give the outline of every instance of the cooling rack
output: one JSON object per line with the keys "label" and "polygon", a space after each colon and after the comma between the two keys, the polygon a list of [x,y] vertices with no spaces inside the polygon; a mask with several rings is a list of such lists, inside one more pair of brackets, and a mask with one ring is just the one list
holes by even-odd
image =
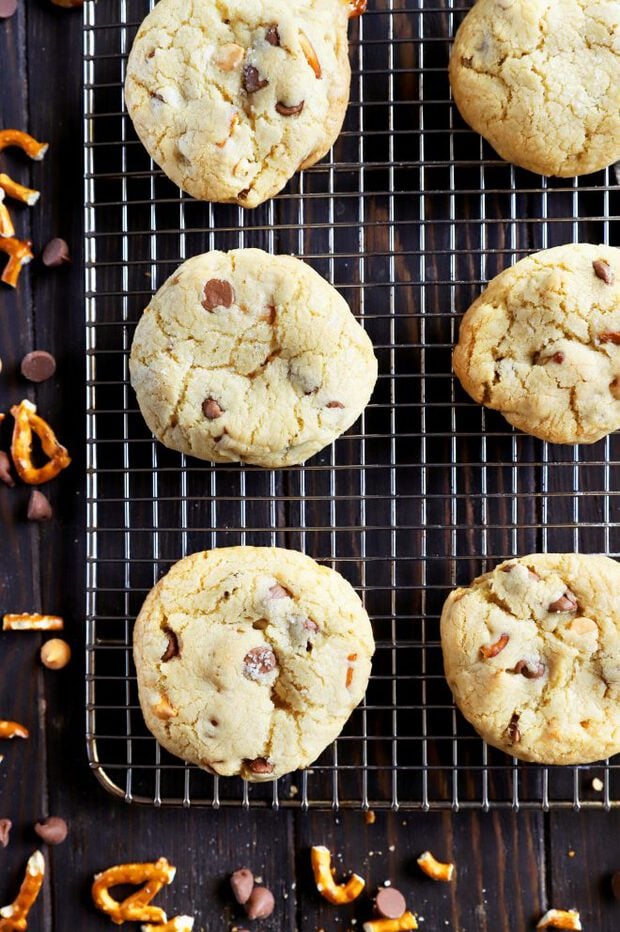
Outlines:
{"label": "cooling rack", "polygon": [[[448,591],[509,556],[543,549],[619,554],[620,436],[612,436],[590,447],[554,447],[511,431],[501,417],[468,401],[451,376],[450,355],[460,316],[490,277],[533,250],[579,240],[617,243],[618,193],[611,170],[575,180],[546,180],[506,164],[462,123],[451,102],[446,68],[453,32],[471,4],[447,0],[370,0],[368,13],[351,23],[352,98],[344,130],[330,157],[293,180],[282,195],[252,212],[194,201],[182,195],[149,160],[124,110],[122,89],[128,52],[149,0],[86,0],[84,11],[85,253],[88,473],[87,560],[87,741],[90,764],[105,788],[129,801],[154,805],[275,807],[470,808],[611,807],[620,804],[620,763],[611,761],[589,768],[544,768],[523,764],[485,746],[455,710],[442,671],[437,619]],[[310,770],[259,787],[212,777],[166,754],[147,732],[140,713],[131,656],[132,624],[148,589],[177,559],[195,550],[236,544],[296,547],[341,571],[361,593],[372,619],[378,646],[368,694],[339,739]],[[185,258],[202,251],[240,246],[299,254],[338,288],[374,341],[381,371],[372,402],[352,431],[306,465],[273,472],[231,465],[214,467],[168,451],[154,442],[141,419],[128,380],[128,352],[135,324],[152,293]],[[592,777],[601,777],[603,792],[592,790]]]}

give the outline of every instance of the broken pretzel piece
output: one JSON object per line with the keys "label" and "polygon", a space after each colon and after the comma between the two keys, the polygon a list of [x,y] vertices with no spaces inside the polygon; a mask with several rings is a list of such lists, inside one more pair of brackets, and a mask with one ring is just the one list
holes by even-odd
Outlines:
{"label": "broken pretzel piece", "polygon": [[[36,412],[36,406],[26,399],[18,405],[11,407],[11,413],[15,419],[11,448],[11,452],[17,473],[24,482],[33,485],[42,484],[54,478],[64,469],[70,465],[71,460],[65,447],[59,443],[51,427]],[[39,437],[43,451],[49,457],[49,461],[40,468],[35,467],[32,461],[32,432]]]}
{"label": "broken pretzel piece", "polygon": [[192,932],[194,925],[194,918],[187,916],[179,916],[171,919],[164,924],[152,925],[154,924],[143,924],[141,927],[141,932]]}
{"label": "broken pretzel piece", "polygon": [[27,133],[19,130],[9,129],[0,131],[0,151],[11,146],[16,146],[20,148],[32,159],[40,162],[44,157],[49,147],[49,143],[42,143]]}
{"label": "broken pretzel piece", "polygon": [[[149,863],[131,863],[114,866],[95,876],[92,888],[92,896],[95,906],[110,917],[113,922],[120,925],[126,921],[139,922],[166,927],[167,916],[161,908],[149,905],[154,896],[166,885],[170,884],[174,879],[176,868],[170,865],[164,857],[157,861]],[[113,898],[109,891],[113,887],[128,884],[132,885],[145,884],[138,891],[120,902]]]}
{"label": "broken pretzel piece", "polygon": [[313,846],[311,850],[311,861],[317,890],[325,899],[333,905],[342,905],[351,903],[358,898],[365,886],[365,881],[358,875],[353,873],[347,883],[340,885],[336,884],[331,871],[331,853],[325,846]]}
{"label": "broken pretzel piece", "polygon": [[454,873],[455,867],[454,863],[444,863],[437,860],[430,851],[426,851],[417,859],[417,863],[425,874],[434,880],[446,882],[451,881]]}
{"label": "broken pretzel piece", "polygon": [[4,203],[5,195],[4,189],[0,188],[0,237],[14,237],[15,229],[8,209]]}
{"label": "broken pretzel piece", "polygon": [[367,0],[349,0],[349,7],[350,9],[349,18],[354,18],[359,17],[366,11],[367,5]]}
{"label": "broken pretzel piece", "polygon": [[21,631],[25,630],[44,631],[52,631],[63,630],[64,626],[64,622],[62,618],[58,616],[35,613],[28,613],[14,614],[8,613],[3,616],[3,623],[2,627],[4,631]]}
{"label": "broken pretzel piece", "polygon": [[582,930],[579,911],[573,910],[566,910],[550,909],[539,921],[536,927],[537,929],[546,928],[551,928],[577,930]]}
{"label": "broken pretzel piece", "polygon": [[0,173],[0,186],[9,197],[31,206],[37,203],[40,197],[40,192],[34,189],[30,189],[12,180],[9,176],[4,173]]}
{"label": "broken pretzel piece", "polygon": [[26,739],[29,737],[29,732],[27,728],[15,722],[0,719],[0,739],[11,739],[16,737]]}
{"label": "broken pretzel piece", "polygon": [[397,919],[381,919],[368,921],[363,924],[363,932],[408,932],[408,930],[413,930],[418,929],[417,921],[411,912],[407,911]]}
{"label": "broken pretzel piece", "polygon": [[28,240],[22,241],[16,238],[15,237],[0,237],[0,251],[5,253],[9,256],[9,260],[5,267],[0,280],[11,287],[16,288],[23,266],[29,263],[33,259],[33,254],[31,249],[32,243]]}
{"label": "broken pretzel piece", "polygon": [[27,863],[25,876],[16,899],[10,905],[0,908],[0,932],[26,932],[28,915],[39,894],[45,875],[45,862],[41,852],[37,851],[32,854]]}

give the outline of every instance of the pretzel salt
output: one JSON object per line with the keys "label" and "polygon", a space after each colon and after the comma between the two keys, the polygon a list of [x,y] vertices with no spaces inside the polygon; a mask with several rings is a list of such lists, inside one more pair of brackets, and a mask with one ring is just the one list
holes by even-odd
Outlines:
{"label": "pretzel salt", "polygon": [[[161,908],[149,905],[154,896],[166,885],[172,883],[177,869],[170,865],[164,857],[157,861],[149,863],[133,863],[117,865],[95,876],[92,888],[92,896],[95,906],[110,917],[114,923],[121,925],[124,921],[141,922],[165,927],[167,920],[166,913]],[[144,884],[138,891],[120,902],[113,898],[109,891],[113,887],[127,884],[135,885]]]}
{"label": "pretzel salt", "polygon": [[192,932],[194,925],[194,918],[187,916],[179,916],[171,919],[166,923],[161,925],[145,924],[141,925],[141,932]]}
{"label": "pretzel salt", "polygon": [[426,851],[417,859],[417,863],[425,874],[434,880],[446,882],[451,881],[456,866],[452,863],[442,863],[435,858],[430,851]]}
{"label": "pretzel salt", "polygon": [[1,281],[16,288],[23,266],[32,261],[33,255],[31,248],[32,244],[29,240],[22,241],[14,237],[5,236],[0,238],[0,251],[5,253],[10,257],[0,278]]}
{"label": "pretzel salt", "polygon": [[[11,447],[11,453],[17,473],[23,481],[29,484],[41,484],[54,478],[72,462],[65,447],[59,443],[50,425],[36,413],[36,406],[26,399],[10,409],[15,421]],[[32,461],[32,432],[39,437],[43,451],[49,457],[49,461],[40,468],[35,467]],[[0,239],[0,249],[3,244]]]}
{"label": "pretzel salt", "polygon": [[363,924],[363,932],[407,932],[418,929],[418,924],[415,918],[411,912],[407,911],[397,919],[380,919],[368,921]]}
{"label": "pretzel salt", "polygon": [[41,852],[37,851],[28,859],[25,875],[17,897],[10,905],[0,908],[0,932],[26,932],[28,914],[39,894],[45,875],[45,862]]}
{"label": "pretzel salt", "polygon": [[573,910],[567,910],[550,909],[538,922],[536,928],[541,929],[550,928],[576,930],[582,930],[579,911]]}
{"label": "pretzel salt", "polygon": [[5,195],[4,189],[0,188],[0,237],[14,237],[15,229],[8,209],[4,203]]}
{"label": "pretzel salt", "polygon": [[35,613],[24,613],[16,614],[8,613],[3,616],[2,630],[7,631],[56,631],[63,630],[64,626],[64,622],[62,618],[58,616]]}
{"label": "pretzel salt", "polygon": [[16,182],[4,173],[0,173],[0,186],[8,196],[30,206],[34,206],[40,198],[40,192],[34,189],[30,189]]}
{"label": "pretzel salt", "polygon": [[40,162],[44,157],[49,147],[49,144],[40,142],[30,135],[20,130],[8,129],[0,131],[0,151],[11,146],[16,146],[20,148],[32,159]]}
{"label": "pretzel salt", "polygon": [[29,737],[29,732],[26,727],[16,722],[0,719],[0,739],[11,739],[16,737],[26,739]]}
{"label": "pretzel salt", "polygon": [[311,861],[317,890],[325,899],[333,905],[340,905],[349,904],[359,897],[365,886],[365,881],[358,875],[353,873],[346,884],[339,885],[335,883],[331,870],[331,853],[325,846],[314,846],[311,850]]}

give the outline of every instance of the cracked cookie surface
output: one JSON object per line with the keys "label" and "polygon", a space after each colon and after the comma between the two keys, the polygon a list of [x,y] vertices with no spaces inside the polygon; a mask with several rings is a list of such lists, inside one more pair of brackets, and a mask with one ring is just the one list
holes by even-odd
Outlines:
{"label": "cracked cookie surface", "polygon": [[463,118],[477,132],[484,136],[505,160],[540,174],[570,177],[594,172],[620,160],[620,5],[617,0],[479,0],[458,29],[450,61],[450,79],[455,101]]}
{"label": "cracked cookie surface", "polygon": [[147,726],[161,744],[172,753],[221,776],[239,775],[251,781],[269,780],[312,763],[337,736],[364,694],[370,674],[374,643],[370,622],[357,594],[343,576],[296,551],[264,547],[230,547],[195,554],[177,562],[148,595],[134,628],[134,653],[141,706]]}
{"label": "cracked cookie surface", "polygon": [[169,448],[213,462],[245,462],[273,469],[302,462],[326,446],[355,422],[368,402],[378,374],[372,343],[340,294],[306,263],[289,256],[273,256],[254,248],[210,253],[187,260],[156,294],[138,322],[129,359],[131,379],[145,422],[158,439]]}
{"label": "cracked cookie surface", "polygon": [[445,603],[441,620],[441,638],[446,678],[461,712],[488,743],[522,759],[549,764],[587,763],[620,753],[620,565],[609,557],[572,554],[536,554],[505,562],[470,585],[452,592]]}
{"label": "cracked cookie surface", "polygon": [[340,132],[348,103],[350,84],[347,29],[350,7],[344,0],[201,0],[161,0],[140,26],[129,57],[125,90],[126,105],[138,135],[149,153],[172,181],[197,199],[234,203],[252,208],[278,193],[295,173],[323,158]]}
{"label": "cracked cookie surface", "polygon": [[554,443],[592,443],[620,428],[620,250],[614,247],[581,244],[562,246],[534,254],[498,275],[465,314],[453,356],[453,369],[467,392],[478,402],[501,412],[510,424],[531,435]]}

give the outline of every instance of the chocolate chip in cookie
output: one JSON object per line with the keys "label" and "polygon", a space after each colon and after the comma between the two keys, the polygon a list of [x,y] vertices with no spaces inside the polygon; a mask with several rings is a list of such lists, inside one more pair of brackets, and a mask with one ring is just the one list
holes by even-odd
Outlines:
{"label": "chocolate chip in cookie", "polygon": [[578,604],[576,597],[574,595],[570,590],[566,590],[566,592],[558,599],[551,603],[548,607],[548,611],[551,613],[557,613],[572,612],[577,610]]}
{"label": "chocolate chip in cookie", "polygon": [[161,659],[162,663],[165,663],[180,655],[180,648],[178,636],[171,628],[167,627],[163,630],[169,640],[165,651]]}
{"label": "chocolate chip in cookie", "polygon": [[215,399],[209,397],[202,403],[202,409],[205,416],[208,420],[214,420],[222,416],[223,410],[219,404]]}
{"label": "chocolate chip in cookie", "polygon": [[527,679],[538,679],[544,676],[546,669],[545,665],[540,662],[530,666],[526,660],[519,660],[515,666],[514,673],[523,675]]}
{"label": "chocolate chip in cookie", "polygon": [[278,29],[276,25],[272,25],[267,29],[265,37],[267,42],[271,45],[275,47],[279,47],[281,43]]}
{"label": "chocolate chip in cookie", "polygon": [[275,108],[278,113],[279,114],[287,117],[300,114],[304,107],[305,102],[303,99],[299,104],[290,106],[286,105],[281,102],[277,102]]}
{"label": "chocolate chip in cookie", "polygon": [[257,647],[252,649],[245,655],[243,663],[243,673],[247,678],[256,680],[263,676],[268,674],[276,668],[277,664],[277,660],[273,651],[267,647]]}
{"label": "chocolate chip in cookie", "polygon": [[219,307],[229,308],[233,305],[235,298],[234,291],[229,282],[217,279],[211,279],[204,285],[202,306],[208,311],[212,311]]}
{"label": "chocolate chip in cookie", "polygon": [[608,285],[612,285],[615,280],[615,274],[610,264],[604,260],[595,260],[593,263],[593,268],[596,276]]}
{"label": "chocolate chip in cookie", "polygon": [[249,94],[254,93],[268,86],[269,82],[267,79],[262,79],[257,68],[251,65],[246,65],[243,70],[243,76],[242,81],[243,89]]}

